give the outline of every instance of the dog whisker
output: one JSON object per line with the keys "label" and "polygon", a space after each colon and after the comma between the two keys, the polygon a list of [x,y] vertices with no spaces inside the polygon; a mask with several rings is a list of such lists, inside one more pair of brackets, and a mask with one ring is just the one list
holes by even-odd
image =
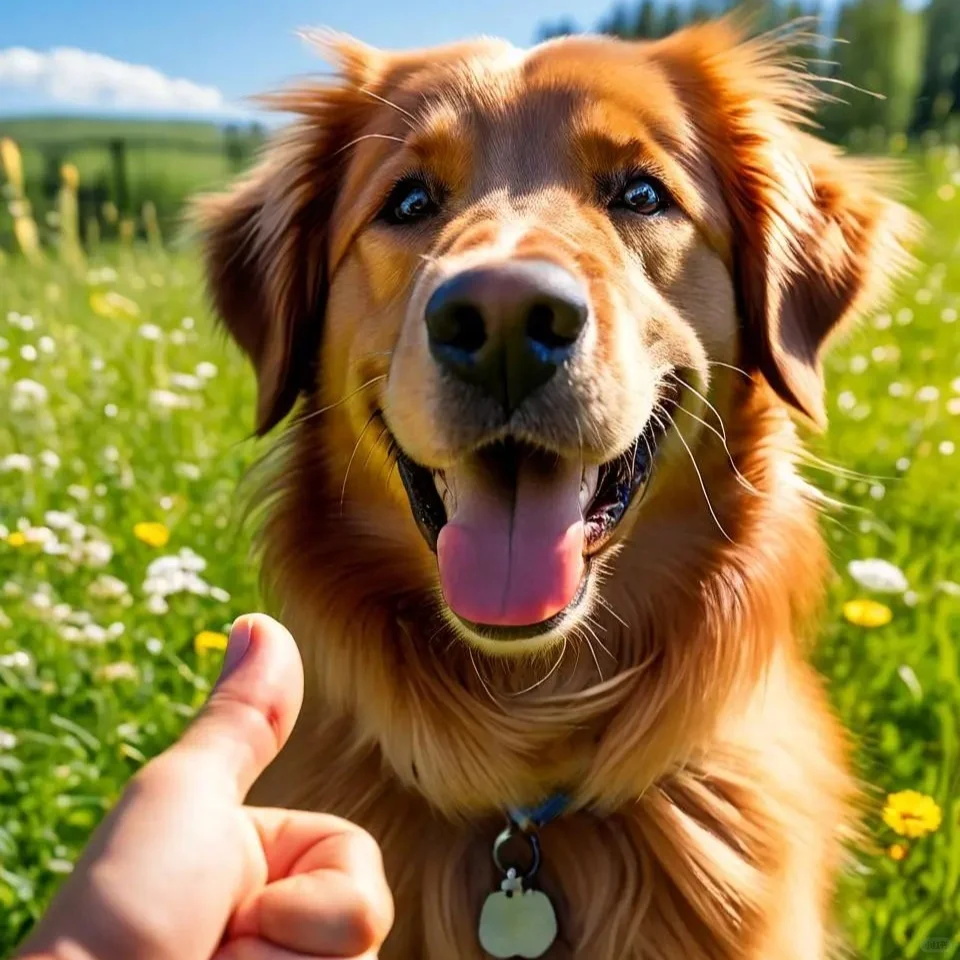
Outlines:
{"label": "dog whisker", "polygon": [[372,99],[385,105],[393,109],[404,117],[406,124],[411,131],[416,130],[417,119],[413,114],[394,102],[372,91],[365,86],[358,89],[364,94],[368,96]]}
{"label": "dog whisker", "polygon": [[363,141],[370,139],[379,139],[396,142],[403,145],[407,142],[402,138],[387,134],[375,133],[369,133],[360,136],[352,140],[335,151],[331,155],[331,159],[337,156]]}
{"label": "dog whisker", "polygon": [[493,693],[488,684],[483,677],[477,664],[474,653],[473,648],[468,646],[470,660],[476,675],[483,689],[493,704],[499,708],[501,705]]}
{"label": "dog whisker", "polygon": [[561,664],[567,649],[568,644],[568,640],[564,638],[560,653],[551,669],[541,678],[525,688],[514,693],[507,695],[511,698],[515,698],[531,692],[541,686],[555,674]]}
{"label": "dog whisker", "polygon": [[708,365],[722,367],[731,370],[740,374],[750,382],[755,382],[754,377],[742,368],[738,366],[724,362],[718,361],[708,361]]}
{"label": "dog whisker", "polygon": [[296,418],[295,423],[297,425],[302,424],[313,418],[328,412],[342,405],[364,390],[377,383],[387,379],[387,374],[381,374],[370,379],[337,401],[311,412]]}
{"label": "dog whisker", "polygon": [[714,522],[721,533],[728,542],[735,545],[735,542],[726,531],[720,522],[711,500],[702,474],[691,449],[671,417],[667,414],[668,418],[675,427],[674,433],[687,452],[699,482],[700,487],[709,511]]}
{"label": "dog whisker", "polygon": [[611,604],[603,596],[598,594],[596,599],[598,603],[626,629],[629,630],[629,624],[621,617],[617,613]]}
{"label": "dog whisker", "polygon": [[339,504],[339,513],[342,518],[345,497],[350,469],[359,450],[366,432],[369,427],[377,417],[377,413],[375,410],[368,418],[357,439],[350,457],[347,464],[341,489]]}

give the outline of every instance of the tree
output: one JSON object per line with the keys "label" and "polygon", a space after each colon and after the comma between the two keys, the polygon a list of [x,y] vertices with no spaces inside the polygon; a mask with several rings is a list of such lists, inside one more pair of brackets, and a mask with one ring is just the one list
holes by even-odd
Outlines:
{"label": "tree", "polygon": [[643,0],[638,6],[633,28],[633,37],[653,39],[660,36],[657,12],[654,0]]}
{"label": "tree", "polygon": [[960,3],[956,0],[931,0],[924,13],[926,44],[926,54],[923,66],[923,74],[914,119],[914,129],[920,130],[942,124],[950,112],[960,112]]}

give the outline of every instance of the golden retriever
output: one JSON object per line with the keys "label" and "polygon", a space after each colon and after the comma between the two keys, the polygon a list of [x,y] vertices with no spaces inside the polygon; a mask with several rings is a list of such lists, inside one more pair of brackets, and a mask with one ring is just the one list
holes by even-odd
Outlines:
{"label": "golden retriever", "polygon": [[[478,960],[495,953],[586,960],[815,960],[837,939],[829,909],[853,797],[844,737],[803,654],[804,623],[817,605],[826,568],[814,494],[797,474],[798,439],[790,412],[823,423],[821,353],[832,332],[873,302],[904,262],[910,215],[888,197],[877,167],[845,156],[804,130],[817,94],[777,39],[748,39],[732,20],[717,20],[651,43],[582,36],[553,40],[526,51],[489,39],[416,52],[386,53],[338,36],[321,38],[338,62],[336,78],[305,83],[268,98],[276,109],[297,115],[247,180],[199,205],[209,282],[220,317],[257,370],[257,432],[268,433],[297,405],[263,484],[265,580],[302,649],[308,679],[305,709],[291,741],[253,793],[254,801],[336,812],[366,827],[382,846],[397,917],[382,960]],[[479,919],[512,865],[526,885],[508,890],[521,918]],[[536,891],[550,899],[559,930],[523,914]],[[549,817],[529,813],[543,801],[560,803]],[[510,810],[509,843],[492,853]]]}

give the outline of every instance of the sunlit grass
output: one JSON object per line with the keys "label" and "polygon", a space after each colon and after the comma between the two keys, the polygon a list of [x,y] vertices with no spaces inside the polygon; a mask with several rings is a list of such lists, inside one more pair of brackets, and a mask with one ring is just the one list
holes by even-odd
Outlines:
{"label": "sunlit grass", "polygon": [[[246,437],[253,420],[253,382],[238,354],[213,333],[194,257],[133,248],[83,266],[48,255],[34,266],[13,255],[0,264],[0,556],[0,955],[18,940],[70,866],[89,831],[132,773],[175,736],[208,691],[231,619],[258,604],[247,536],[238,526],[236,484],[255,454]],[[932,225],[918,273],[889,308],[871,317],[829,360],[831,430],[814,445],[821,456],[857,474],[808,473],[827,493],[849,505],[823,521],[837,568],[816,659],[830,681],[832,699],[856,739],[859,771],[872,791],[865,832],[840,895],[840,917],[857,956],[874,960],[927,955],[960,956],[960,491],[960,156],[946,149],[926,154],[917,205]]]}

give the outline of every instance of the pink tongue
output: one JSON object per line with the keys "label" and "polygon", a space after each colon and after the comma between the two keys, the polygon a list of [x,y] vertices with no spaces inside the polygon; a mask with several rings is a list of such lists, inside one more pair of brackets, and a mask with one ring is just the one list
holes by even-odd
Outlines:
{"label": "pink tongue", "polygon": [[583,575],[584,526],[578,500],[582,473],[580,462],[567,462],[548,472],[527,460],[521,460],[514,490],[507,489],[478,469],[456,468],[446,476],[456,499],[456,511],[440,532],[437,548],[442,592],[449,607],[462,618],[478,623],[505,626],[529,625],[546,620],[566,607],[575,597]]}

